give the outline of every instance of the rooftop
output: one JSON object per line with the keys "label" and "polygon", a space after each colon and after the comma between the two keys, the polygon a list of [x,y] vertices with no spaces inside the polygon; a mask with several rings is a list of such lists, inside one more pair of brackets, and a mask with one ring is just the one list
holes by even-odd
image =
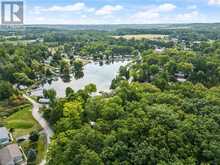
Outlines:
{"label": "rooftop", "polygon": [[41,98],[41,100],[40,98],[38,102],[40,103],[47,104],[51,101],[49,99]]}
{"label": "rooftop", "polygon": [[23,158],[21,157],[23,156],[21,151],[20,150],[18,145],[16,144],[12,144],[10,145],[9,145],[0,150],[0,163],[1,165],[10,164],[14,164],[15,159],[19,157]]}
{"label": "rooftop", "polygon": [[5,139],[9,138],[9,134],[8,130],[4,127],[0,127],[0,139]]}

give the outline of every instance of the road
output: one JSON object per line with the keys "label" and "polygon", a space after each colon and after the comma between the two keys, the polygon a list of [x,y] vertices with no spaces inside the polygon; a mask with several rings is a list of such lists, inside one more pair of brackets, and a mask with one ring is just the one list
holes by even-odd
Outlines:
{"label": "road", "polygon": [[[52,137],[54,133],[50,126],[49,127],[49,123],[44,119],[42,115],[39,111],[42,106],[42,105],[36,102],[36,101],[24,94],[23,97],[27,99],[32,105],[33,106],[32,111],[32,115],[36,121],[40,124],[43,129],[43,131],[45,134],[47,138],[47,146],[49,145],[51,141],[51,137]],[[41,165],[44,165],[46,162],[44,159],[41,163]]]}

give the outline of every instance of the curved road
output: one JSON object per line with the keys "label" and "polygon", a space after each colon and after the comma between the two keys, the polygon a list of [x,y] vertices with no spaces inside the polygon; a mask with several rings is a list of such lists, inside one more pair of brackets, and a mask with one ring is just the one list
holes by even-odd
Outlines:
{"label": "curved road", "polygon": [[[51,139],[50,139],[53,135],[54,133],[52,129],[50,127],[48,122],[43,118],[42,114],[40,114],[39,110],[42,106],[42,105],[36,102],[36,101],[24,94],[23,97],[27,99],[32,105],[33,107],[32,111],[32,115],[36,121],[40,124],[43,129],[43,131],[46,135],[47,139],[47,145],[49,145],[51,141]],[[41,164],[42,165],[46,163],[46,162],[44,159]]]}

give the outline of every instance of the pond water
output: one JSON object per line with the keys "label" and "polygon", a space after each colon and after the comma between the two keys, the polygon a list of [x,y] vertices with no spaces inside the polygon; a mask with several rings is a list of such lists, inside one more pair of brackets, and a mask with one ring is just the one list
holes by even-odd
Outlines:
{"label": "pond water", "polygon": [[116,76],[119,70],[120,66],[125,66],[129,61],[125,60],[127,61],[113,62],[108,64],[104,63],[103,65],[98,64],[100,63],[94,62],[90,63],[84,66],[84,70],[83,71],[84,75],[81,79],[77,79],[72,76],[71,80],[69,82],[65,82],[60,78],[49,83],[48,82],[42,85],[38,88],[32,91],[32,96],[42,96],[43,94],[43,90],[46,89],[52,89],[56,90],[58,98],[59,97],[65,97],[65,88],[70,87],[76,91],[80,89],[82,89],[87,85],[91,83],[96,84],[98,93],[99,92],[104,91],[104,92],[108,92],[112,81]]}

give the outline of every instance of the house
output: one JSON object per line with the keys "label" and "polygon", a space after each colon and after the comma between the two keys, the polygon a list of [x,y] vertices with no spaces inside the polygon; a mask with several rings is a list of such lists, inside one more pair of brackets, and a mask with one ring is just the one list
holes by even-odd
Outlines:
{"label": "house", "polygon": [[37,101],[41,104],[49,104],[50,102],[50,100],[45,98],[41,98]]}
{"label": "house", "polygon": [[24,90],[28,89],[28,86],[23,85],[19,85],[18,87],[20,90]]}
{"label": "house", "polygon": [[176,79],[177,81],[182,83],[187,81],[187,79],[183,78],[178,78]]}
{"label": "house", "polygon": [[3,165],[24,165],[28,164],[26,162],[26,158],[23,153],[20,147],[16,144],[11,144],[7,146],[0,150],[0,164]]}
{"label": "house", "polygon": [[2,146],[6,145],[10,143],[10,134],[6,128],[4,127],[0,127],[0,146]]}
{"label": "house", "polygon": [[186,75],[184,73],[180,72],[176,73],[175,72],[175,77],[180,78],[185,78]]}
{"label": "house", "polygon": [[96,126],[96,122],[91,121],[89,122],[92,127]]}
{"label": "house", "polygon": [[165,48],[156,48],[155,51],[156,53],[160,53],[164,52]]}
{"label": "house", "polygon": [[187,81],[186,76],[184,73],[180,72],[179,72],[175,74],[176,80],[179,82],[186,82]]}

